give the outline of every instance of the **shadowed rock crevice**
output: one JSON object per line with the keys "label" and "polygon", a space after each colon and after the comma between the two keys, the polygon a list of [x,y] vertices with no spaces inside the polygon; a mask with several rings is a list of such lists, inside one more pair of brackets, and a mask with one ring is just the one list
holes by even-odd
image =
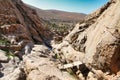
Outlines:
{"label": "shadowed rock crevice", "polygon": [[114,54],[111,59],[110,68],[112,72],[117,73],[119,70],[120,72],[120,61],[119,63],[120,59],[120,44],[115,50]]}

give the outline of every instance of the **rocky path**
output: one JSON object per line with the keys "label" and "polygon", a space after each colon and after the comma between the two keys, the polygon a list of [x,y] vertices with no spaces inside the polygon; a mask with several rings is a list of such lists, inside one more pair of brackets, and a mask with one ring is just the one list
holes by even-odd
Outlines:
{"label": "rocky path", "polygon": [[[68,73],[66,72],[60,71],[57,67],[57,66],[54,61],[53,61],[48,49],[48,48],[43,45],[35,45],[31,53],[32,54],[27,55],[29,56],[24,56],[23,61],[24,59],[25,65],[24,64],[25,68],[25,71],[28,76],[27,75],[27,80],[74,80],[76,79]],[[34,76],[34,79],[33,78]]]}
{"label": "rocky path", "polygon": [[53,59],[52,58],[50,55],[49,51],[47,47],[43,45],[35,45],[30,54],[26,55],[23,56],[23,61],[18,61],[16,56],[13,60],[12,58],[8,63],[1,63],[1,67],[0,70],[1,68],[0,78],[1,76],[0,80],[77,80],[74,77],[67,72],[66,71],[62,71],[58,69],[56,64],[58,63]]}

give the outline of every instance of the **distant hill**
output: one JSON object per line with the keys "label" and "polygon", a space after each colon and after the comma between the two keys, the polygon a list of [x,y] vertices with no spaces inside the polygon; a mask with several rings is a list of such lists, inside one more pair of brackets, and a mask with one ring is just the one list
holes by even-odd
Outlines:
{"label": "distant hill", "polygon": [[51,22],[51,21],[56,22],[71,22],[69,23],[73,22],[71,23],[75,22],[78,22],[83,19],[85,18],[86,14],[81,13],[69,12],[62,11],[56,10],[43,10],[32,6],[28,5],[29,6],[36,10],[39,16],[39,17],[43,19]]}

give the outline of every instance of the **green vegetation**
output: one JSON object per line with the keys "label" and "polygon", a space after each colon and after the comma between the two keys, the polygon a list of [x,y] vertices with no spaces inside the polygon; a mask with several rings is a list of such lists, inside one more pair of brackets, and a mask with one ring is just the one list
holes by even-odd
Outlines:
{"label": "green vegetation", "polygon": [[6,47],[0,50],[3,50],[6,54],[6,55],[8,58],[15,57],[15,56],[12,51],[11,49],[10,51],[10,42],[6,39],[2,38],[1,33],[0,36],[0,43],[1,47],[3,45]]}
{"label": "green vegetation", "polygon": [[54,58],[56,59],[60,59],[60,56],[57,54],[55,54]]}
{"label": "green vegetation", "polygon": [[62,21],[50,20],[51,21],[47,20],[43,20],[42,18],[42,22],[45,27],[51,31],[53,31],[53,34],[55,35],[52,35],[56,37],[57,34],[58,37],[61,36],[63,37],[66,36],[69,32],[70,31],[74,28],[74,24],[77,24],[75,22],[71,22],[67,21],[66,23],[66,21]]}
{"label": "green vegetation", "polygon": [[69,69],[66,69],[68,73],[74,77],[74,78],[78,80],[79,78],[78,77],[71,68],[67,68]]}
{"label": "green vegetation", "polygon": [[[6,55],[10,60],[11,57],[15,57],[15,56],[11,50],[6,50]],[[4,49],[4,51],[5,51],[5,50]]]}
{"label": "green vegetation", "polygon": [[51,23],[50,26],[51,29],[59,32],[67,31],[72,27],[74,27],[67,24],[61,24]]}
{"label": "green vegetation", "polygon": [[64,36],[63,37],[67,35],[69,32],[74,26],[66,23],[51,23],[46,26],[49,26],[47,27],[51,29],[50,30],[54,32],[60,36]]}
{"label": "green vegetation", "polygon": [[10,45],[10,41],[9,43],[6,39],[0,39],[0,45],[10,46],[8,45]]}

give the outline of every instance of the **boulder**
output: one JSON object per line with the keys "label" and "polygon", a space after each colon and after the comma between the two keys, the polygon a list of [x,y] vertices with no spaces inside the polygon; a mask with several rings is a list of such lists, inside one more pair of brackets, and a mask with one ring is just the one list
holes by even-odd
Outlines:
{"label": "boulder", "polygon": [[8,61],[8,57],[6,56],[6,52],[5,52],[1,50],[0,51],[0,63],[3,62],[7,62]]}
{"label": "boulder", "polygon": [[16,68],[13,72],[6,76],[0,79],[1,80],[19,80],[20,78],[20,76],[22,73],[19,68]]}
{"label": "boulder", "polygon": [[[120,14],[119,8],[120,4],[120,1],[118,0],[111,0],[101,8],[86,17],[86,18],[83,22],[76,24],[75,28],[66,36],[60,44],[53,45],[54,51],[59,54],[62,53],[66,58],[66,60],[72,59],[73,62],[75,59],[76,58],[72,58],[73,56],[77,54],[76,60],[77,59],[78,61],[81,56],[81,62],[85,63],[90,65],[96,69],[99,69],[106,72],[107,71],[109,71],[113,73],[117,73],[120,69],[119,64],[120,64],[119,62],[120,44],[120,27],[119,29],[120,23],[119,25],[120,19],[119,20]],[[72,56],[71,58],[70,56],[71,55]],[[67,42],[67,47],[66,45]],[[71,54],[69,55],[67,54]],[[68,58],[69,56],[70,58]]]}
{"label": "boulder", "polygon": [[[55,80],[68,80],[66,79],[71,80],[75,80],[75,78],[73,77],[68,73],[64,71],[60,71],[57,67],[58,66],[54,64],[56,63],[52,61],[48,58],[50,58],[49,56],[47,57],[41,57],[40,54],[46,55],[45,54],[41,52],[45,52],[46,54],[45,50],[46,52],[46,47],[41,45],[39,45],[35,45],[35,46],[32,51],[31,54],[28,55],[23,57],[23,60],[25,64],[24,65],[24,69],[27,76],[28,74],[27,79],[28,80],[48,80],[46,79]],[[42,51],[38,51],[40,50],[44,50]],[[38,46],[39,46],[39,50],[38,47]]]}

